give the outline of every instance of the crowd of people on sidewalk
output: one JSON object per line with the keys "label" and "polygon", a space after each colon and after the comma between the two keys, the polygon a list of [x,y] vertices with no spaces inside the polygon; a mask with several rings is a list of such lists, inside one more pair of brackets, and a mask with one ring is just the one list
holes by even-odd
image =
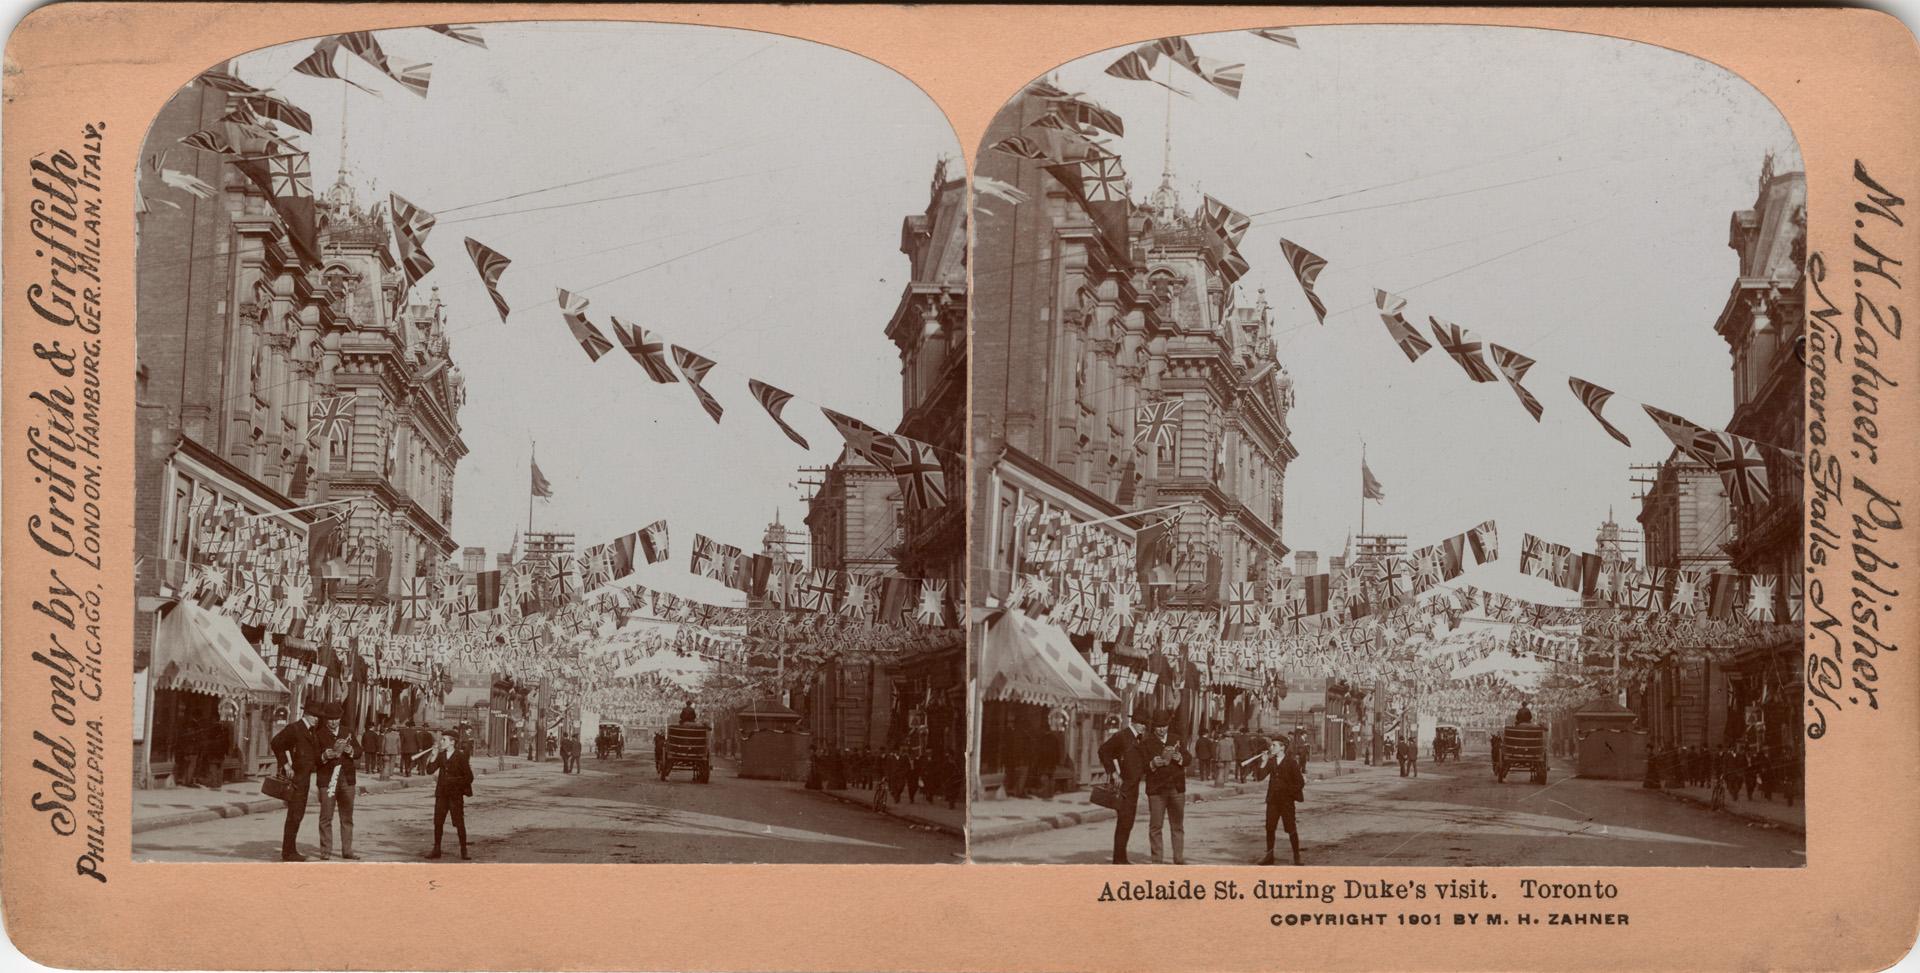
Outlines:
{"label": "crowd of people on sidewalk", "polygon": [[900,747],[887,749],[826,747],[816,744],[812,750],[806,786],[810,789],[843,790],[872,790],[874,810],[883,810],[890,802],[912,804],[923,797],[927,805],[944,802],[949,809],[957,808],[963,794],[965,765],[956,752],[940,748]]}
{"label": "crowd of people on sidewalk", "polygon": [[435,775],[434,844],[426,858],[440,859],[445,822],[452,818],[463,859],[470,858],[463,800],[472,795],[471,736],[452,728],[436,731],[408,722],[398,727],[383,718],[358,737],[342,726],[342,707],[337,703],[321,703],[308,707],[301,717],[277,731],[271,740],[286,809],[280,860],[290,863],[310,860],[299,850],[298,839],[311,797],[318,793],[318,859],[332,859],[338,820],[339,858],[354,861],[354,806],[358,791],[358,773],[364,769],[387,779],[394,770],[409,778],[414,772]]}
{"label": "crowd of people on sidewalk", "polygon": [[1691,746],[1668,748],[1654,755],[1649,774],[1670,788],[1687,787],[1712,788],[1716,782],[1722,787],[1728,800],[1754,800],[1756,791],[1770,803],[1778,793],[1789,807],[1793,807],[1803,784],[1798,754],[1785,754],[1776,748],[1762,748],[1743,743],[1715,748]]}

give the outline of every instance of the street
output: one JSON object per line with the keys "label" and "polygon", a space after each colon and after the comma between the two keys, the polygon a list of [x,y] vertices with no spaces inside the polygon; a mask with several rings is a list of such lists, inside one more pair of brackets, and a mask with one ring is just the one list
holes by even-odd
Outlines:
{"label": "street", "polygon": [[[654,774],[651,755],[601,761],[588,755],[579,775],[562,775],[557,761],[477,777],[465,810],[473,857],[476,862],[551,863],[938,863],[962,860],[962,840],[806,791],[796,783],[739,779],[730,767],[716,766],[709,784],[695,784],[683,770],[664,783]],[[158,861],[278,861],[283,813],[258,813],[137,833],[135,859]],[[432,787],[427,781],[408,789],[361,797],[356,807],[355,853],[366,861],[419,861],[432,846]],[[318,801],[310,799],[299,848],[310,857],[318,853]],[[442,850],[457,863],[457,840],[449,822]],[[491,758],[475,757],[476,770]]]}
{"label": "street", "polygon": [[[1304,865],[1522,866],[1527,865],[1792,867],[1806,864],[1800,835],[1755,825],[1640,789],[1636,782],[1575,779],[1569,767],[1557,763],[1543,787],[1510,774],[1507,784],[1494,782],[1486,755],[1440,765],[1422,762],[1418,778],[1400,778],[1392,768],[1373,768],[1327,781],[1310,780],[1297,811]],[[1264,791],[1187,804],[1185,858],[1192,864],[1252,864],[1264,853]],[[972,858],[980,862],[1104,863],[1110,860],[1113,823],[1112,818],[973,846]],[[1142,798],[1129,847],[1134,863],[1148,862],[1148,803]],[[1287,860],[1286,835],[1276,835],[1279,859]],[[1318,761],[1309,767],[1309,776],[1330,769]]]}

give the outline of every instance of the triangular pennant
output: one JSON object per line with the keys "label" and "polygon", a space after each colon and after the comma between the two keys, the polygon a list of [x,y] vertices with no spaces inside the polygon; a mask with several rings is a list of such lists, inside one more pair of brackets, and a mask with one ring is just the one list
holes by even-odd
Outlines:
{"label": "triangular pennant", "polygon": [[507,321],[510,309],[508,303],[499,291],[498,283],[504,271],[510,265],[510,260],[498,252],[469,237],[464,239],[466,247],[503,323]]}
{"label": "triangular pennant", "polygon": [[614,346],[586,317],[585,312],[589,302],[587,298],[563,289],[558,289],[558,298],[564,320],[573,336],[591,360],[596,361]]}
{"label": "triangular pennant", "polygon": [[712,360],[674,344],[671,349],[674,360],[700,404],[713,421],[720,423],[723,409],[716,399],[702,385],[703,378],[716,363]]}
{"label": "triangular pennant", "polygon": [[648,333],[641,327],[627,325],[616,317],[612,319],[614,329],[623,347],[655,383],[665,384],[679,382],[669,363],[666,342],[656,333]]}
{"label": "triangular pennant", "polygon": [[1609,390],[1576,377],[1569,377],[1570,388],[1606,432],[1622,444],[1632,446],[1627,436],[1601,415],[1606,403],[1614,393]]}
{"label": "triangular pennant", "polygon": [[1281,245],[1283,254],[1293,270],[1300,285],[1314,311],[1319,322],[1324,324],[1327,313],[1325,305],[1314,290],[1314,284],[1327,263],[1324,259],[1288,240],[1282,238]]}
{"label": "triangular pennant", "polygon": [[1382,320],[1395,343],[1412,363],[1433,347],[1405,318],[1401,312],[1407,304],[1406,300],[1383,290],[1375,289],[1376,303]]}
{"label": "triangular pennant", "polygon": [[791,400],[791,394],[755,379],[750,379],[748,384],[751,392],[762,405],[776,424],[788,438],[804,449],[810,448],[806,440],[782,419],[781,413],[787,402]]}

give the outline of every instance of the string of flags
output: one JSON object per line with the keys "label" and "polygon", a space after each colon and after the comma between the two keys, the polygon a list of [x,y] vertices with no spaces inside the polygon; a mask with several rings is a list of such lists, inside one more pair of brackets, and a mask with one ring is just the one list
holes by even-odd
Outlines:
{"label": "string of flags", "polygon": [[[1801,453],[1701,425],[1649,404],[1641,406],[1680,452],[1720,475],[1728,496],[1745,505],[1764,505],[1771,499],[1771,483],[1798,473],[1805,463]],[[1517,351],[1482,339],[1471,330],[1437,317],[1429,317],[1433,342],[1423,337],[1404,315],[1407,300],[1377,287],[1374,292],[1376,310],[1393,344],[1413,363],[1436,346],[1457,364],[1471,382],[1484,383],[1505,380],[1531,418],[1538,422],[1546,409],[1542,401],[1523,384],[1537,361]],[[1314,285],[1327,262],[1288,239],[1280,243],[1319,322],[1325,324],[1325,304]],[[1569,390],[1608,435],[1622,444],[1632,446],[1628,436],[1604,416],[1604,409],[1615,392],[1578,376],[1569,376]]]}

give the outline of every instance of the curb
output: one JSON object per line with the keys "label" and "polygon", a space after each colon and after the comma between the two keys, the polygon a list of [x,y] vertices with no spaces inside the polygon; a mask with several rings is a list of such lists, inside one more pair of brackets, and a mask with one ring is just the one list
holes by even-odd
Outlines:
{"label": "curb", "polygon": [[[1797,826],[1760,815],[1746,813],[1737,809],[1730,802],[1720,809],[1721,813],[1753,823],[1806,837],[1804,824]],[[1712,810],[1710,800],[1703,800],[1697,797],[1660,788],[1657,792],[1671,799],[1705,810]],[[1648,787],[1641,790],[1654,790]]]}
{"label": "curb", "polygon": [[[143,818],[136,816],[130,829],[131,834],[253,814],[271,813],[284,810],[286,804],[278,799],[260,798],[185,811],[153,815]],[[413,778],[395,778],[362,785],[357,796],[371,796],[409,789],[417,785],[414,781],[432,781],[433,777],[424,774]],[[474,769],[477,776],[501,772],[491,767]],[[508,770],[515,770],[528,764],[509,766]]]}
{"label": "curb", "polygon": [[[896,812],[891,804],[887,808],[881,809],[880,813],[909,823],[932,828],[948,835],[964,839],[966,837],[965,830],[942,822],[912,814]],[[802,787],[802,791],[808,793],[817,793],[835,801],[852,806],[872,810],[871,801],[845,795],[826,789],[812,790]]]}
{"label": "curb", "polygon": [[[1018,821],[990,828],[971,827],[970,844],[990,843],[1085,824],[1112,820],[1117,816],[1115,810],[1088,803],[1081,807],[1033,819]],[[1242,796],[1264,788],[1264,783],[1235,783],[1209,793],[1188,792],[1190,796],[1204,800],[1214,800]],[[1334,776],[1345,777],[1369,768],[1363,765],[1342,769],[1339,775],[1331,774],[1331,768],[1314,771],[1308,779],[1324,781]]]}

